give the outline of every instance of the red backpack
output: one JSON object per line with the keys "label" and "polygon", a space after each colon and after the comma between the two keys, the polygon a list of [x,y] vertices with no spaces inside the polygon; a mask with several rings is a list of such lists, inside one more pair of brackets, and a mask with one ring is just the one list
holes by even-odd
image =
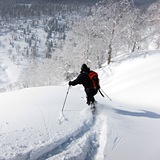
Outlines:
{"label": "red backpack", "polygon": [[98,75],[95,71],[90,71],[90,73],[88,75],[92,82],[92,86],[95,90],[99,90],[100,88],[99,80]]}

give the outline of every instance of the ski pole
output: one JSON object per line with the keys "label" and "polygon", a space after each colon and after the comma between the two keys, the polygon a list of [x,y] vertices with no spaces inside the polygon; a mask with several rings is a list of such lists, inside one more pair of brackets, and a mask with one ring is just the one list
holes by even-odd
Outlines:
{"label": "ski pole", "polygon": [[99,91],[102,96],[103,98],[104,96],[103,94],[100,90],[100,88]]}
{"label": "ski pole", "polygon": [[[101,91],[99,90],[100,93],[101,93],[102,96],[104,97],[104,95],[106,95],[111,102],[112,101],[110,97],[101,89]],[[102,92],[104,93],[102,94]],[[101,92],[101,91],[103,91]],[[105,94],[103,95],[103,94]]]}
{"label": "ski pole", "polygon": [[70,87],[70,85],[67,90],[67,91],[63,105],[62,109],[62,113],[63,112],[66,101],[69,91]]}

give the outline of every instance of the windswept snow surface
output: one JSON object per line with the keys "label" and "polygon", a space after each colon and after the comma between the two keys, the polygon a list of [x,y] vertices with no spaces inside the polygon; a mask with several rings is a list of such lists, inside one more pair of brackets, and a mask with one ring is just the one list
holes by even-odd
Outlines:
{"label": "windswept snow surface", "polygon": [[[100,76],[102,89],[112,100],[111,102],[105,95],[105,99],[98,93],[95,98],[98,102],[95,114],[92,114],[85,101],[85,95],[81,86],[71,87],[67,95],[68,86],[57,86],[33,88],[25,89],[17,91],[2,93],[0,95],[0,160],[42,160],[46,159],[51,160],[60,160],[64,159],[71,160],[128,160],[160,160],[160,141],[159,137],[160,133],[160,82],[160,51],[129,54],[122,55],[116,58],[116,62],[109,66],[105,66],[98,71]],[[67,98],[63,113],[61,112],[66,94]]]}

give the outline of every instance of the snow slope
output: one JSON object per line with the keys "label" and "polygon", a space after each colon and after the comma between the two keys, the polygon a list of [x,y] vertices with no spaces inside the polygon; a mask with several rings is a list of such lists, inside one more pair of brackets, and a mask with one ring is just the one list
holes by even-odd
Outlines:
{"label": "snow slope", "polygon": [[85,95],[81,86],[71,87],[69,91],[63,114],[61,111],[67,91],[68,86],[59,86],[32,88],[12,92],[0,93],[0,159],[11,160],[41,160],[45,159],[52,160],[72,159],[77,160],[90,160],[94,159],[99,160],[115,160],[119,159],[128,160],[159,160],[160,156],[160,142],[159,138],[160,132],[160,108],[159,104],[160,86],[159,82],[160,80],[160,62],[159,64],[160,56],[159,51],[144,53],[140,52],[138,53],[121,55],[115,59],[116,62],[109,66],[105,66],[98,71],[100,76],[102,89],[112,100],[111,102],[107,97],[103,98],[99,93],[95,97],[98,102],[96,112],[93,116],[85,101]]}

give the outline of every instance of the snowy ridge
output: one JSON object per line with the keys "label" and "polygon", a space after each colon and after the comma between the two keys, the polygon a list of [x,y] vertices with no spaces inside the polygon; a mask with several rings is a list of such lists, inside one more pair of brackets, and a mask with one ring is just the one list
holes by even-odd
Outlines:
{"label": "snowy ridge", "polygon": [[115,63],[121,63],[128,60],[133,60],[137,58],[146,58],[151,55],[158,54],[160,54],[160,50],[149,50],[151,51],[145,50],[147,51],[140,51],[127,53],[121,54],[115,57],[113,60]]}

